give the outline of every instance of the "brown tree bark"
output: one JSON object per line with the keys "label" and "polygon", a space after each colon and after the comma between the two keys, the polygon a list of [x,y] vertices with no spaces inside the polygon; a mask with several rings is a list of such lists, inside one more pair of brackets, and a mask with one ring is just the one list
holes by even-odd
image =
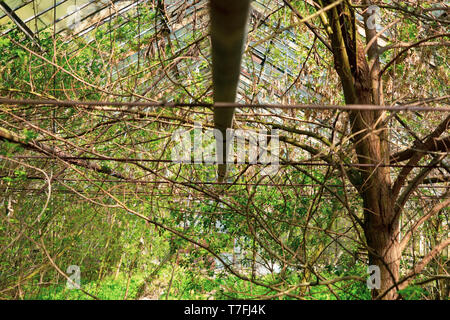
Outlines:
{"label": "brown tree bark", "polygon": [[[358,190],[363,201],[364,223],[364,231],[366,239],[370,265],[376,265],[380,268],[381,288],[372,290],[372,296],[377,297],[380,293],[392,288],[382,299],[397,299],[396,283],[399,279],[399,270],[401,254],[399,239],[399,219],[394,210],[393,205],[389,167],[380,165],[389,165],[389,158],[388,129],[382,120],[383,112],[377,111],[352,111],[349,116],[355,150],[359,164],[366,164],[374,166],[359,168],[360,184],[355,186]],[[335,67],[342,85],[346,104],[380,104],[380,88],[374,88],[373,75],[367,61],[364,50],[364,46],[358,39],[356,28],[354,11],[346,2],[328,11],[322,20],[331,41]],[[325,0],[322,5],[329,4]]]}
{"label": "brown tree bark", "polygon": [[[401,255],[399,239],[399,215],[396,215],[393,205],[389,167],[376,165],[385,165],[389,163],[389,149],[387,137],[387,129],[384,125],[380,125],[382,114],[374,111],[367,112],[355,112],[350,115],[352,127],[352,132],[355,136],[354,142],[359,164],[370,164],[376,166],[360,169],[362,185],[358,186],[359,192],[363,200],[364,222],[364,231],[367,243],[370,265],[377,265],[381,272],[381,289],[372,291],[373,298],[393,286],[399,279],[399,270]],[[366,86],[369,80],[365,78],[355,77],[356,95],[359,103],[368,104],[371,89]],[[387,299],[394,299],[398,297],[395,288],[383,297]],[[369,75],[364,73],[365,77]]]}
{"label": "brown tree bark", "polygon": [[[363,200],[364,222],[364,231],[367,243],[370,265],[376,265],[380,268],[381,288],[372,290],[372,296],[374,297],[394,286],[383,299],[397,299],[397,291],[394,285],[399,279],[399,272],[401,253],[399,239],[399,217],[394,210],[389,166],[376,166],[389,164],[389,157],[390,153],[388,141],[388,128],[382,122],[383,113],[378,111],[369,111],[367,112],[355,112],[350,115],[352,132],[355,136],[354,142],[359,164],[370,164],[375,166],[359,170],[361,175],[363,184],[358,188]],[[366,60],[362,46],[358,45],[357,71],[354,78],[357,103],[366,104],[373,104],[371,80]]]}

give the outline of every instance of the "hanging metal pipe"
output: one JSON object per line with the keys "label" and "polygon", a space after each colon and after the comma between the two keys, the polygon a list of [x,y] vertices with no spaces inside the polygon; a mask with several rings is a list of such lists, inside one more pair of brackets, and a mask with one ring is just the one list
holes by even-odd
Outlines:
{"label": "hanging metal pipe", "polygon": [[[214,103],[234,103],[236,99],[238,83],[241,70],[241,63],[244,46],[246,39],[251,0],[210,0],[210,30],[212,49],[213,77]],[[225,177],[227,169],[226,160],[227,158],[229,142],[226,138],[226,130],[232,127],[232,123],[234,114],[234,108],[218,108],[214,109],[214,118],[215,128],[221,130],[224,140],[217,139],[217,148],[221,148],[222,152],[222,163],[218,167],[218,177],[219,181],[223,181]]]}

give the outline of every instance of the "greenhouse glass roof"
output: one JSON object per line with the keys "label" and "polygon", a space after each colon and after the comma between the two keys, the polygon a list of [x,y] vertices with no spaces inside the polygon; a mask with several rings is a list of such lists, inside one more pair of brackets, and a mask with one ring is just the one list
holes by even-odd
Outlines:
{"label": "greenhouse glass roof", "polygon": [[[133,20],[139,19],[139,31],[134,37],[144,44],[155,32],[156,28],[167,28],[167,38],[171,41],[177,41],[179,47],[187,46],[194,39],[200,40],[205,48],[209,47],[207,36],[209,18],[207,12],[207,1],[203,0],[130,1],[88,0],[45,0],[35,1],[8,0],[0,2],[0,26],[6,27],[2,34],[6,34],[16,27],[21,30],[24,38],[29,38],[38,45],[45,32],[64,36],[70,41],[77,38],[82,38],[93,42],[93,33],[102,26],[106,28],[105,36],[113,29],[121,27]],[[268,90],[259,92],[255,99],[267,102],[279,102],[279,98],[286,93],[278,88],[289,87],[302,65],[299,66],[299,47],[296,35],[288,29],[269,41],[260,41],[270,36],[274,29],[289,25],[289,18],[281,19],[275,26],[263,19],[281,7],[282,1],[257,0],[252,3],[250,26],[249,30],[254,31],[244,55],[238,94],[238,101],[254,80],[252,77],[258,77],[260,84],[269,84]],[[145,49],[130,51],[127,57],[118,62],[114,74],[126,71],[129,67],[143,62],[143,57],[153,51],[146,45]],[[210,70],[207,66],[210,58],[209,52],[205,49],[204,56],[193,62],[179,63],[178,70],[183,67],[203,72],[207,81],[211,80]],[[319,97],[304,86],[302,86],[295,91],[295,99]],[[308,35],[300,35],[304,38],[306,47],[313,42]],[[126,37],[120,40],[115,39],[112,41],[125,43],[131,40]],[[164,15],[156,15],[159,5],[163,9]],[[303,82],[307,82],[309,78],[305,78]],[[269,49],[271,45],[275,50]],[[146,88],[143,84],[144,93]]]}

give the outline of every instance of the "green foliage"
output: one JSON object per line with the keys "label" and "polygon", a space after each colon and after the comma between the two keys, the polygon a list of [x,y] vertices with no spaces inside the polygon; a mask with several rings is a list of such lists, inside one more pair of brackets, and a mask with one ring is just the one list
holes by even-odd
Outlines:
{"label": "green foliage", "polygon": [[[129,286],[127,291],[127,276],[122,274],[116,279],[111,278],[113,277],[108,277],[100,281],[93,281],[85,283],[82,280],[81,285],[82,289],[92,294],[102,300],[123,300],[126,292],[127,292],[127,299],[133,299],[137,298],[137,291],[143,280],[139,277],[135,277],[130,280]],[[35,296],[26,297],[27,299],[40,300],[92,300],[93,298],[86,294],[82,290],[76,289],[68,289],[65,284],[46,287],[41,287],[38,294]]]}
{"label": "green foliage", "polygon": [[419,286],[408,286],[408,287],[404,289],[399,291],[399,294],[406,300],[420,300],[424,298],[425,297],[429,296],[429,292],[428,292],[423,288]]}

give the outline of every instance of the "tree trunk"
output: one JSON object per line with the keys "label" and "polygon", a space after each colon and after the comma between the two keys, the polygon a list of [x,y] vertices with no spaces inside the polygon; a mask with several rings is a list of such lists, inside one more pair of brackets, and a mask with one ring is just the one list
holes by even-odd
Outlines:
{"label": "tree trunk", "polygon": [[[382,298],[390,300],[398,298],[395,284],[399,279],[399,270],[401,253],[399,239],[399,218],[395,213],[393,205],[391,186],[390,171],[389,166],[377,166],[389,164],[388,130],[381,120],[383,113],[378,111],[351,112],[350,116],[352,127],[352,132],[355,136],[354,144],[359,164],[371,165],[374,167],[361,167],[359,171],[361,175],[362,186],[358,186],[363,201],[364,223],[364,231],[367,243],[370,265],[375,265],[380,268],[381,288],[372,290],[372,298],[376,297],[387,290],[390,291]],[[369,75],[366,68],[362,68],[355,78],[355,90],[358,104],[372,104],[372,95]],[[362,60],[358,59],[361,66]]]}
{"label": "tree trunk", "polygon": [[[350,116],[352,124],[352,132],[355,136],[354,142],[359,164],[371,165],[374,167],[363,167],[359,169],[362,183],[359,187],[359,191],[363,200],[364,222],[364,230],[367,242],[370,265],[375,265],[380,268],[381,288],[372,290],[372,297],[374,298],[388,290],[390,290],[382,299],[397,299],[397,290],[395,284],[399,279],[399,270],[401,253],[399,239],[399,218],[394,211],[391,187],[390,170],[388,166],[377,166],[389,164],[389,158],[388,131],[382,120],[383,113],[378,111],[365,111],[363,112],[353,112]],[[372,96],[369,73],[366,67],[365,58],[360,56],[357,63],[362,67],[355,78],[355,91],[358,103],[365,104],[372,104]]]}
{"label": "tree trunk", "polygon": [[[390,290],[382,299],[392,300],[397,298],[397,289],[395,284],[399,279],[399,272],[401,252],[399,243],[398,220],[393,223],[384,222],[382,217],[389,216],[389,213],[379,211],[380,215],[373,213],[373,209],[385,201],[381,197],[377,203],[369,204],[364,204],[365,224],[365,234],[368,248],[369,258],[369,265],[377,265],[380,269],[380,289],[372,289],[372,297],[375,298],[380,294]],[[386,211],[390,209],[385,207]]]}
{"label": "tree trunk", "polygon": [[[394,209],[389,167],[390,155],[388,135],[388,129],[383,120],[384,112],[378,111],[351,111],[349,115],[353,143],[358,164],[362,165],[358,170],[360,177],[353,182],[362,198],[364,217],[363,226],[367,244],[370,264],[380,267],[381,288],[372,290],[372,296],[375,297],[393,287],[382,299],[394,299],[398,296],[395,284],[399,278],[399,266],[401,254],[399,239],[399,218]],[[354,8],[345,3],[341,3],[320,16],[331,41],[332,52],[334,59],[334,67],[339,76],[342,86],[346,104],[380,104],[381,89],[375,86],[375,80],[370,70],[364,49],[364,45],[358,38]],[[317,0],[322,7],[331,4],[331,0]]]}
{"label": "tree trunk", "polygon": [[[364,231],[367,243],[370,265],[375,265],[380,268],[381,288],[372,290],[372,298],[376,297],[387,290],[390,290],[382,299],[397,299],[397,292],[395,284],[399,279],[399,271],[401,251],[399,241],[399,219],[396,215],[393,206],[389,166],[378,166],[389,164],[389,157],[390,153],[388,141],[388,129],[382,120],[383,112],[377,111],[356,111],[350,113],[350,118],[354,145],[359,165],[371,165],[359,168],[362,184],[357,187],[363,200],[364,224]],[[358,43],[356,68],[353,73],[355,99],[348,97],[351,103],[364,104],[373,104],[373,96],[370,76],[366,58],[362,50],[363,46]]]}

